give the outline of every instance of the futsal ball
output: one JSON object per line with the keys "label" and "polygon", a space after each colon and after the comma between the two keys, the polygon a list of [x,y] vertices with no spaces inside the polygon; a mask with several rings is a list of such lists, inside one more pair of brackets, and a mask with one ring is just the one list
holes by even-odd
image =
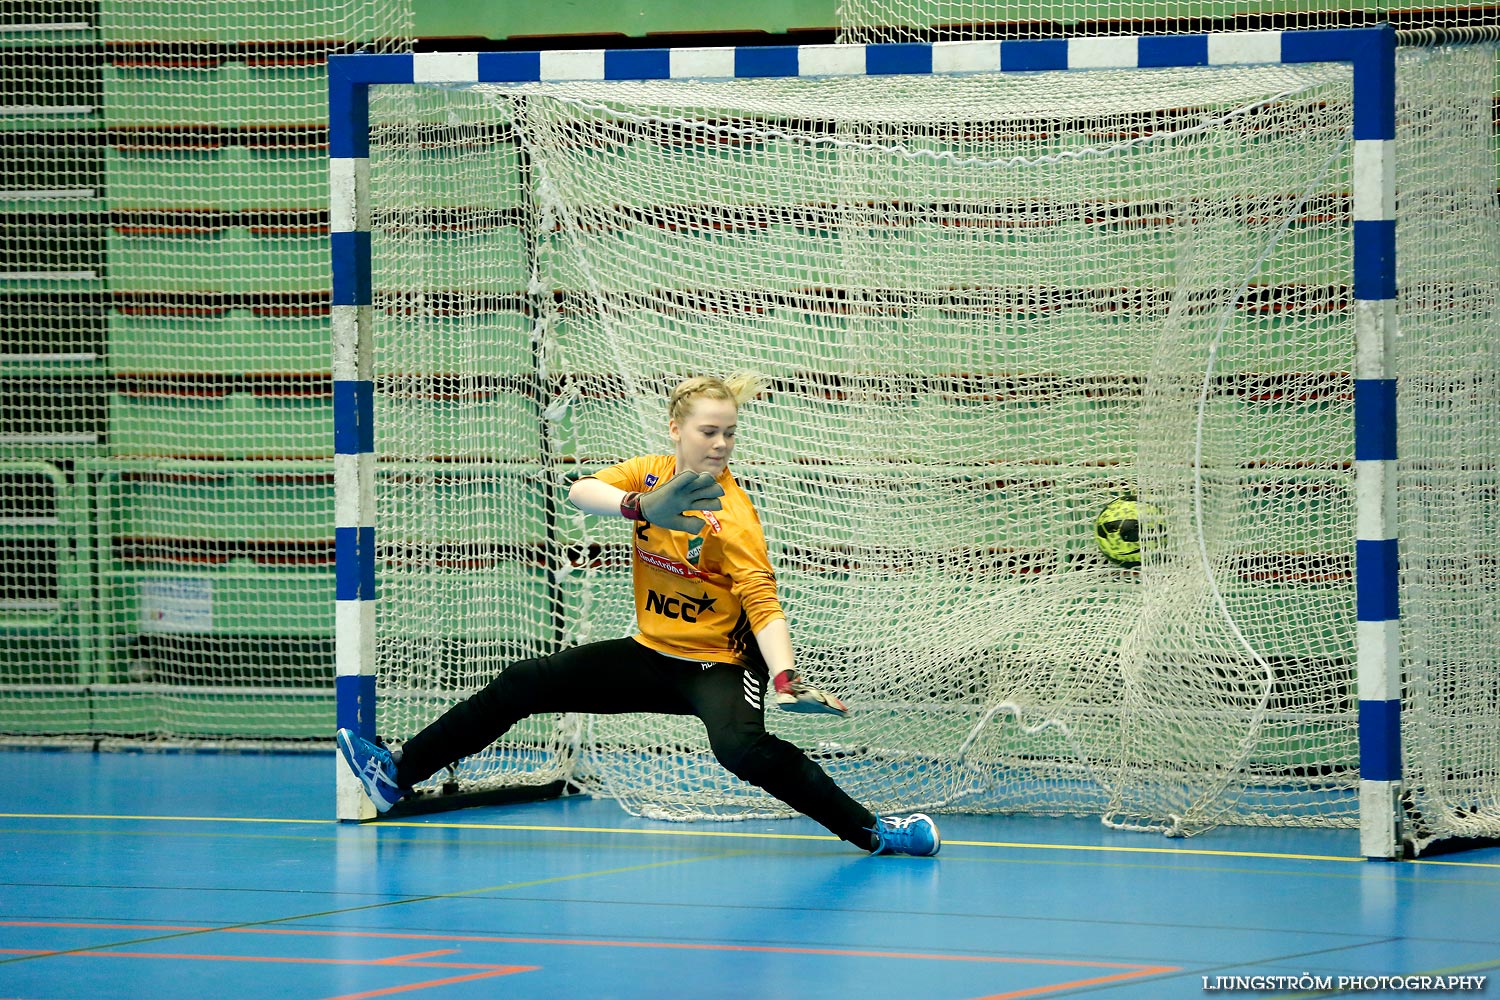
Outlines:
{"label": "futsal ball", "polygon": [[1141,557],[1142,521],[1156,514],[1156,509],[1138,499],[1134,494],[1124,494],[1111,501],[1095,517],[1095,539],[1103,555],[1117,565],[1128,567],[1140,566]]}

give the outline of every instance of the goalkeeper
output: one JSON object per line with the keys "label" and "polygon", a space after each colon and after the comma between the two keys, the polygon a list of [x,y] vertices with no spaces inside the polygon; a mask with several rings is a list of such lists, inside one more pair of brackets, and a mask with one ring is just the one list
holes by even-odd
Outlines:
{"label": "goalkeeper", "polygon": [[668,429],[676,454],[636,457],[578,480],[570,489],[569,502],[588,514],[622,516],[632,523],[634,597],[639,632],[632,637],[594,642],[510,665],[486,686],[406,741],[397,755],[342,728],[336,736],[341,751],[379,811],[386,811],[415,785],[456,761],[485,749],[525,716],[541,713],[659,713],[696,716],[704,722],[714,755],[734,775],[765,790],[858,847],[877,853],[936,855],[941,844],[936,826],[928,816],[877,817],[847,794],[799,748],[765,730],[763,700],[769,679],[777,706],[788,711],[845,715],[847,707],[836,697],[808,684],[799,674],[758,515],[727,466],[734,448],[739,406],[764,385],[752,376],[725,379],[698,376],[679,385],[670,396]]}

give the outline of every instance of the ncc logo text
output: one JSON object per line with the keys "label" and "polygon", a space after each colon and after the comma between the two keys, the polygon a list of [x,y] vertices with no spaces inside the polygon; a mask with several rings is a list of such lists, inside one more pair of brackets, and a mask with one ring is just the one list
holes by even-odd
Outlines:
{"label": "ncc logo text", "polygon": [[675,596],[662,595],[653,590],[648,590],[645,611],[658,614],[670,619],[678,619],[690,623],[696,623],[702,613],[712,610],[716,600],[705,593],[698,597],[680,593]]}

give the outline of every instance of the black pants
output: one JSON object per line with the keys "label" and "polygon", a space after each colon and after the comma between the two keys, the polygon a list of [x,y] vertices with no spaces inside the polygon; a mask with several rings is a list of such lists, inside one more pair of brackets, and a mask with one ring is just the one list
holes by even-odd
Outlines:
{"label": "black pants", "polygon": [[523,718],[540,713],[622,714],[639,712],[696,716],[704,722],[714,755],[731,773],[769,793],[862,849],[870,849],[875,816],[841,789],[796,746],[765,731],[763,697],[768,677],[762,665],[704,664],[664,656],[629,638],[587,644],[511,665],[485,687],[444,714],[403,745],[396,781],[407,788],[453,763],[486,748]]}

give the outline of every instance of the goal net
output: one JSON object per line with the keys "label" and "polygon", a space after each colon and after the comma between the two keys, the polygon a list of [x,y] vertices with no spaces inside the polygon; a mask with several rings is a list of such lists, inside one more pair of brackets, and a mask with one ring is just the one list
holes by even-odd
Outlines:
{"label": "goal net", "polygon": [[[375,87],[370,98],[379,734],[399,742],[518,657],[634,632],[626,525],[578,514],[561,501],[571,480],[636,453],[667,453],[665,393],[689,374],[756,370],[771,387],[743,410],[734,470],[761,512],[803,671],[854,705],[850,718],[768,717],[870,808],[1098,814],[1119,826],[1189,832],[1219,823],[1356,825],[1359,808],[1355,644],[1350,84],[1345,66],[1309,65],[1052,73]],[[1475,522],[1456,539],[1440,517],[1481,520],[1494,505],[1492,420],[1475,433],[1472,462],[1443,444],[1462,422],[1493,417],[1494,162],[1487,130],[1492,51],[1441,55],[1466,67],[1413,96],[1402,127],[1421,122],[1422,141],[1400,145],[1431,170],[1432,196],[1402,201],[1403,284],[1430,291],[1404,313],[1409,358],[1430,394],[1406,412],[1403,434],[1420,445],[1421,491],[1403,511],[1403,531],[1440,537],[1423,581],[1434,639],[1412,654],[1432,664],[1429,697],[1497,700],[1480,671],[1488,638]],[[432,786],[571,781],[645,816],[686,819],[785,815],[784,806],[721,769],[694,718],[626,715],[533,718]],[[1093,537],[1095,513],[1124,492],[1145,501],[1143,563],[1133,570],[1104,560]],[[1436,771],[1494,772],[1494,737],[1465,729],[1461,747],[1442,739]],[[1453,184],[1475,188],[1455,233]],[[1430,71],[1426,52],[1407,58],[1403,81]],[[1458,413],[1450,389],[1461,382],[1475,410]]]}
{"label": "goal net", "polygon": [[1399,28],[1450,28],[1500,24],[1495,7],[1421,2],[1386,2],[1297,4],[1271,0],[1221,0],[1212,4],[1191,0],[1065,0],[837,0],[836,13],[840,41],[865,43],[990,38],[1044,38],[1131,34],[1172,34],[1190,31],[1342,28],[1354,24],[1392,23]]}
{"label": "goal net", "polygon": [[1403,648],[1402,737],[1407,840],[1415,851],[1442,839],[1500,837],[1500,733],[1489,723],[1500,710],[1500,690],[1493,651],[1500,610],[1500,577],[1487,529],[1500,515],[1500,291],[1500,202],[1496,198],[1500,124],[1491,95],[1496,93],[1499,46],[1486,45],[1400,52],[1398,67],[1399,316],[1402,333],[1396,349],[1399,390],[1398,534],[1402,541],[1401,586]]}

